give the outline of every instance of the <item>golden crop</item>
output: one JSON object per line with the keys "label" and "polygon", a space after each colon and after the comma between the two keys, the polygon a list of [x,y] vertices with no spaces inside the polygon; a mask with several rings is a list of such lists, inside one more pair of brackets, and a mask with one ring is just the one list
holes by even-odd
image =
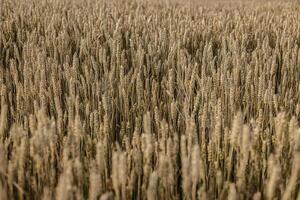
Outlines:
{"label": "golden crop", "polygon": [[25,200],[41,199],[46,200],[96,199],[107,200],[111,199],[122,200],[196,199],[265,200],[281,199],[285,200],[300,199],[300,2],[283,0],[266,2],[234,0],[230,1],[199,2],[190,0],[186,3],[174,0],[164,1],[151,0],[145,1],[61,0],[0,0],[0,200],[16,199]]}

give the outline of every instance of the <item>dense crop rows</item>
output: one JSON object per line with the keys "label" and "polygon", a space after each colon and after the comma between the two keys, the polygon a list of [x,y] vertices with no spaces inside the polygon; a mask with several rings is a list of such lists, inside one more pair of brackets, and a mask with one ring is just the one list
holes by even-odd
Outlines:
{"label": "dense crop rows", "polygon": [[185,4],[149,2],[118,1],[112,4],[94,0],[85,1],[31,0],[0,0],[0,161],[0,199],[45,199],[67,200],[72,199],[150,199],[232,199],[267,199],[300,199],[300,36],[300,4],[295,2],[251,3],[217,3],[205,4],[190,2]]}

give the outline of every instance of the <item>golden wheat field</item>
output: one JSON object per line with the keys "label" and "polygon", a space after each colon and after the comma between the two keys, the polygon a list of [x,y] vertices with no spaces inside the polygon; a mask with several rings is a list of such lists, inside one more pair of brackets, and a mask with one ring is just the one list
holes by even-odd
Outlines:
{"label": "golden wheat field", "polygon": [[280,0],[266,2],[235,0],[228,1],[178,0],[161,1],[157,0],[121,0],[117,1],[93,0],[0,0],[0,200],[85,200],[212,200],[216,199],[243,200],[300,200],[300,1]]}

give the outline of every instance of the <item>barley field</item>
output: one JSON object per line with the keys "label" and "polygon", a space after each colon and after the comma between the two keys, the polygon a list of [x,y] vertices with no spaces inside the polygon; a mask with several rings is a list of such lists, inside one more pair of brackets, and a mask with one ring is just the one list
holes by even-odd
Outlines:
{"label": "barley field", "polygon": [[109,1],[95,0],[0,0],[0,200],[18,199],[23,200],[179,200],[212,200],[216,199],[243,200],[300,200],[300,2],[288,0],[258,1],[233,0],[229,1],[129,0]]}

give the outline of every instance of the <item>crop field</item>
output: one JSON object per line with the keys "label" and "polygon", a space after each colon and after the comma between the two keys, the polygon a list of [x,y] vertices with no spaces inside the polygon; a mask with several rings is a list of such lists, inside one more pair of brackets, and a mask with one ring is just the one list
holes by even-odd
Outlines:
{"label": "crop field", "polygon": [[172,0],[112,0],[0,0],[0,200],[170,200],[300,200],[300,2],[295,0],[252,1],[246,0],[190,0],[186,1]]}

